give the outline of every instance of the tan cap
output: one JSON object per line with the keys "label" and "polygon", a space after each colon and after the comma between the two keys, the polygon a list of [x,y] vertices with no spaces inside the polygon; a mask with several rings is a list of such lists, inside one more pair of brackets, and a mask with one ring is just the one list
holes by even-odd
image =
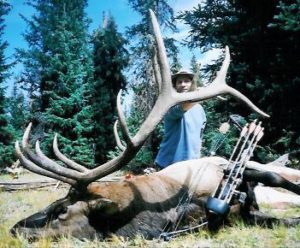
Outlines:
{"label": "tan cap", "polygon": [[179,71],[176,73],[172,75],[172,79],[173,83],[175,81],[177,77],[184,75],[190,77],[191,79],[192,80],[194,76],[194,73],[191,72],[187,70],[183,70]]}

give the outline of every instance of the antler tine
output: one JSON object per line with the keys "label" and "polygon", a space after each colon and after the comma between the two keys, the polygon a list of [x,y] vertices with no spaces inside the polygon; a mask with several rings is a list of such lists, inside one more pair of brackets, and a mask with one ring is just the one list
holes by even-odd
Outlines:
{"label": "antler tine", "polygon": [[30,122],[27,127],[23,135],[22,140],[22,144],[23,148],[27,147],[29,143],[29,136],[32,126],[32,122]]}
{"label": "antler tine", "polygon": [[127,127],[126,120],[124,114],[122,110],[121,101],[122,90],[120,90],[117,96],[117,110],[119,119],[122,132],[125,142],[127,145],[128,146],[132,146],[132,140],[129,134],[128,128]]}
{"label": "antler tine", "polygon": [[226,77],[227,73],[230,63],[230,56],[229,47],[227,46],[225,46],[225,57],[222,64],[220,69],[217,73],[216,77],[212,82],[212,84],[222,84],[226,85]]}
{"label": "antler tine", "polygon": [[228,93],[237,99],[242,101],[243,102],[251,109],[260,115],[265,118],[269,118],[271,116],[269,115],[260,109],[248,98],[240,92],[237,90],[227,85],[226,93]]}
{"label": "antler tine", "polygon": [[74,169],[80,172],[85,172],[90,171],[87,168],[66,157],[64,154],[62,154],[58,148],[58,144],[57,139],[58,141],[57,134],[55,134],[53,141],[53,149],[54,153],[58,159],[62,161],[65,164],[73,169]]}
{"label": "antler tine", "polygon": [[167,57],[166,50],[164,45],[163,38],[162,38],[159,26],[157,19],[153,11],[151,9],[149,10],[152,23],[153,31],[155,39],[157,44],[158,62],[160,70],[161,80],[162,84],[161,85],[161,91],[163,92],[165,91],[170,92],[175,91],[172,86],[171,81],[171,76],[170,69]]}
{"label": "antler tine", "polygon": [[43,169],[56,174],[59,176],[67,177],[75,180],[81,177],[81,175],[79,172],[63,167],[57,163],[53,161],[47,157],[41,152],[38,140],[36,143],[36,150],[37,154],[35,154],[30,150],[29,141],[29,137],[32,125],[31,122],[26,129],[23,136],[22,143],[25,155],[26,156],[35,164]]}
{"label": "antler tine", "polygon": [[37,141],[35,151],[36,149],[36,154],[38,165],[39,165],[43,168],[59,175],[62,176],[68,177],[76,180],[80,178],[82,174],[79,172],[62,166],[57,163],[46,156],[41,150],[39,145],[39,141]]}
{"label": "antler tine", "polygon": [[117,126],[118,124],[118,120],[116,120],[114,124],[114,129],[113,127],[114,131],[114,135],[116,142],[117,146],[121,151],[125,151],[126,148],[122,143],[118,134]]}
{"label": "antler tine", "polygon": [[222,64],[221,68],[218,72],[216,77],[210,85],[206,87],[201,87],[199,90],[182,94],[178,93],[176,95],[177,102],[190,101],[196,101],[208,99],[221,94],[229,94],[237,99],[242,101],[254,111],[264,117],[268,117],[270,116],[261,110],[254,104],[244,95],[240,92],[226,84],[226,76],[230,62],[230,55],[228,46],[226,46],[225,51],[225,57]]}
{"label": "antler tine", "polygon": [[159,66],[157,56],[157,50],[155,46],[153,49],[153,56],[152,60],[154,75],[154,77],[158,87],[159,93],[161,92],[162,82]]}
{"label": "antler tine", "polygon": [[19,146],[19,142],[17,140],[15,144],[16,155],[23,166],[27,169],[32,172],[58,180],[64,182],[73,186],[76,184],[76,181],[72,179],[58,175],[54,173],[44,169],[38,166],[29,160],[23,155]]}

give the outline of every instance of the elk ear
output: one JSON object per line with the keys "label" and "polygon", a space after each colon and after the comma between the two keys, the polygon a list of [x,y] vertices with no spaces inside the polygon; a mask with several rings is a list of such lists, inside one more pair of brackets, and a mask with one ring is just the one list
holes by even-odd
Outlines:
{"label": "elk ear", "polygon": [[118,212],[119,208],[118,209],[118,204],[109,199],[105,198],[102,198],[98,199],[90,200],[88,204],[91,211],[101,211],[101,213],[109,215],[111,215],[117,212]]}

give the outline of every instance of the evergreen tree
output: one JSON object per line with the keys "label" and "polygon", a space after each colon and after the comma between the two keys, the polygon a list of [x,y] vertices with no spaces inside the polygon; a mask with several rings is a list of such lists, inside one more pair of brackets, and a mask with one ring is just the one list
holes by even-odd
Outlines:
{"label": "evergreen tree", "polygon": [[4,20],[4,16],[8,14],[11,8],[11,7],[8,3],[4,1],[0,1],[0,168],[2,167],[9,166],[13,161],[13,130],[8,122],[7,109],[7,99],[5,96],[5,83],[9,76],[9,72],[8,72],[10,65],[6,63],[6,59],[4,53],[5,50],[8,45],[8,43],[2,39],[5,27]]}
{"label": "evergreen tree", "polygon": [[[144,1],[134,0],[128,0],[130,6],[141,15],[141,20],[138,24],[134,25],[128,29],[127,34],[131,42],[131,58],[134,78],[132,81],[131,87],[135,95],[131,113],[130,122],[133,127],[132,129],[136,129],[149,113],[153,106],[157,95],[157,83],[155,80],[154,71],[155,55],[154,40],[150,33],[152,33],[149,9],[152,9],[156,14],[162,30],[166,31],[167,30],[175,32],[176,30],[173,10],[166,0],[155,1],[151,0]],[[171,59],[171,67],[174,71],[181,67],[177,56],[178,49],[173,38],[165,38],[164,40],[167,52]],[[156,153],[158,149],[160,141],[156,130],[144,145],[149,147],[147,153]],[[154,160],[151,155],[145,157],[152,159],[143,161],[149,164]]]}
{"label": "evergreen tree", "polygon": [[104,18],[103,26],[97,29],[94,33],[93,41],[94,49],[94,53],[93,57],[94,61],[94,79],[95,83],[93,93],[93,103],[94,121],[95,125],[94,129],[95,149],[95,158],[96,162],[101,164],[107,161],[108,151],[113,150],[116,145],[113,134],[113,127],[116,115],[116,100],[119,89],[126,89],[126,80],[122,72],[127,65],[129,59],[128,52],[125,48],[127,42],[118,31],[113,17],[108,16]]}
{"label": "evergreen tree", "polygon": [[193,80],[195,80],[198,87],[203,86],[203,85],[200,73],[201,65],[201,64],[197,62],[196,57],[194,54],[193,55],[190,62],[191,71],[194,73],[194,77]]}
{"label": "evergreen tree", "polygon": [[11,95],[9,99],[9,112],[10,118],[9,122],[16,131],[17,138],[21,138],[23,132],[26,127],[26,120],[28,120],[29,111],[28,110],[28,106],[26,105],[25,98],[23,92],[19,90],[18,84],[15,80],[12,90]]}
{"label": "evergreen tree", "polygon": [[289,31],[293,31],[295,32],[300,31],[300,0],[296,0],[292,1],[288,1],[282,2],[281,0],[277,6],[279,11],[279,13],[274,16],[274,20],[275,22],[270,24],[269,27],[277,27],[283,30]]}
{"label": "evergreen tree", "polygon": [[36,14],[29,20],[25,19],[28,25],[28,29],[24,36],[30,48],[27,51],[19,50],[19,56],[24,63],[25,69],[23,76],[24,86],[27,86],[31,102],[30,107],[32,112],[35,113],[33,120],[37,126],[36,130],[38,133],[36,138],[42,138],[46,135],[46,145],[51,146],[52,135],[55,131],[61,135],[60,141],[62,152],[83,163],[93,164],[94,160],[92,133],[92,122],[91,93],[92,75],[93,71],[92,64],[91,55],[88,49],[88,41],[87,30],[89,22],[84,11],[87,1],[83,0],[66,1],[60,0],[35,0],[27,3],[35,8]]}
{"label": "evergreen tree", "polygon": [[[133,10],[139,13],[142,18],[139,24],[134,25],[128,29],[127,34],[131,42],[131,51],[133,72],[136,79],[133,88],[139,94],[139,101],[138,105],[145,108],[142,111],[144,116],[147,116],[156,98],[156,84],[153,73],[154,69],[153,62],[154,64],[154,41],[151,35],[152,31],[149,9],[152,9],[155,13],[161,26],[161,29],[165,30],[176,31],[176,27],[174,25],[173,9],[168,4],[165,0],[156,1],[150,0],[145,1],[129,0],[129,3]],[[174,69],[177,69],[179,63],[177,58],[178,50],[175,44],[175,40],[171,38],[165,38],[164,41],[168,54],[172,55],[173,61]]]}
{"label": "evergreen tree", "polygon": [[[265,1],[261,2],[245,1],[214,1],[210,0],[189,12],[184,12],[180,16],[191,28],[191,33],[189,45],[199,47],[204,51],[213,48],[222,48],[226,45],[230,46],[232,60],[227,81],[230,85],[240,90],[265,111],[271,115],[270,120],[263,120],[266,128],[265,136],[263,140],[264,144],[269,144],[281,154],[296,149],[300,143],[299,128],[300,124],[299,113],[298,92],[300,92],[299,73],[300,59],[295,55],[299,53],[299,5],[297,0],[281,2],[277,1]],[[232,112],[246,116],[250,114],[248,109],[234,101],[230,104]],[[213,71],[216,69],[211,67],[207,68]],[[287,138],[281,139],[282,134]],[[253,114],[251,118],[256,118]]]}

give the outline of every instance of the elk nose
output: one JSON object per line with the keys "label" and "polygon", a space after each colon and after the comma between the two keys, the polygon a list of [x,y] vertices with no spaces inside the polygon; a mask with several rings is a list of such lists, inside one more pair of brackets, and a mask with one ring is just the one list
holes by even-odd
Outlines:
{"label": "elk nose", "polygon": [[17,223],[12,229],[18,228],[19,227],[36,228],[42,227],[45,226],[48,220],[48,215],[42,212],[38,213],[37,213]]}

